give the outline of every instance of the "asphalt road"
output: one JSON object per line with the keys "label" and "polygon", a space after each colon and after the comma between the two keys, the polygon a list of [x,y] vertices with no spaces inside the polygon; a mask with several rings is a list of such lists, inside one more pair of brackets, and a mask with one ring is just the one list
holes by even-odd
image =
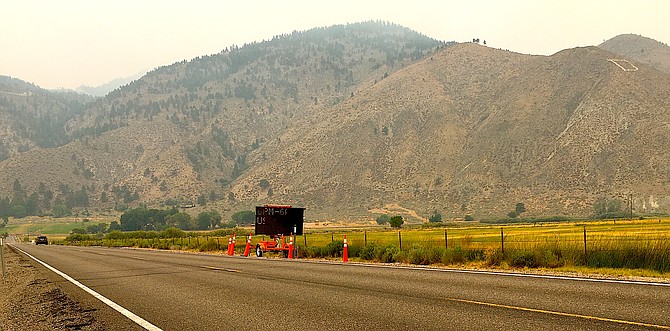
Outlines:
{"label": "asphalt road", "polygon": [[[52,266],[160,328],[166,330],[446,330],[617,330],[670,329],[670,286],[665,286],[502,275],[326,263],[277,259],[235,257],[95,247],[42,246],[13,244],[19,248]],[[53,279],[75,297],[84,299],[88,295],[54,274]],[[128,320],[119,314],[108,312],[108,325],[124,325],[120,329],[128,329]]]}

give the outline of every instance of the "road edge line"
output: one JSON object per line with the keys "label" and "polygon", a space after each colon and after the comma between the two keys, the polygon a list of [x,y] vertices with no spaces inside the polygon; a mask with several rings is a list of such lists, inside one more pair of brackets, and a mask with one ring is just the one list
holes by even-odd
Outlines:
{"label": "road edge line", "polygon": [[86,286],[68,275],[49,265],[17,247],[8,244],[8,245],[24,254],[53,272],[62,277],[81,289],[90,294],[113,309],[125,316],[137,324],[143,327],[144,329],[154,331],[163,331],[163,330],[147,321],[118,304]]}
{"label": "road edge line", "polygon": [[[627,280],[592,278],[553,275],[531,274],[497,271],[493,271],[470,269],[439,268],[425,267],[401,266],[380,264],[362,263],[350,263],[349,265],[354,266],[358,265],[363,266],[394,269],[421,270],[438,272],[459,273],[472,274],[493,275],[513,277],[549,279],[576,281],[602,283],[607,283],[633,285],[660,286],[663,287],[670,287],[670,283],[654,282]],[[331,264],[337,264],[344,265],[344,263],[338,262],[331,262]]]}

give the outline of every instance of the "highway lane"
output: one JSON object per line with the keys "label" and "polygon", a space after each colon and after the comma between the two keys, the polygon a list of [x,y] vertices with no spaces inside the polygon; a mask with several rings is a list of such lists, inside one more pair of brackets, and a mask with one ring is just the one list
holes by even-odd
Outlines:
{"label": "highway lane", "polygon": [[47,263],[164,330],[242,329],[291,328],[302,330],[387,330],[391,329],[454,330],[510,329],[529,330],[630,330],[670,328],[670,287],[639,284],[606,283],[564,279],[520,277],[501,275],[320,263],[292,260],[250,258],[94,247],[42,246],[16,244],[19,248]]}

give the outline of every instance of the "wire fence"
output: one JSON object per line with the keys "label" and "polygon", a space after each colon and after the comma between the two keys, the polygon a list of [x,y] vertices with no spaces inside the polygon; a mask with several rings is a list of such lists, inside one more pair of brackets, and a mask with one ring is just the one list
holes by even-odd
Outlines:
{"label": "wire fence", "polygon": [[[570,266],[619,267],[653,269],[663,272],[670,271],[670,231],[664,227],[640,229],[624,232],[604,226],[565,226],[544,228],[528,227],[487,227],[370,231],[358,231],[310,233],[295,237],[294,241],[298,257],[341,257],[343,240],[346,234],[351,257],[386,262],[403,262],[419,264],[482,262],[492,265],[506,264],[519,267],[551,267]],[[162,238],[106,238],[69,242],[75,245],[96,245],[116,247],[136,247],[160,249],[226,252],[231,236],[219,236],[198,235],[184,237]],[[240,255],[245,249],[248,236],[237,236],[235,242],[235,252]],[[260,241],[270,240],[270,236],[251,236],[251,252]]]}

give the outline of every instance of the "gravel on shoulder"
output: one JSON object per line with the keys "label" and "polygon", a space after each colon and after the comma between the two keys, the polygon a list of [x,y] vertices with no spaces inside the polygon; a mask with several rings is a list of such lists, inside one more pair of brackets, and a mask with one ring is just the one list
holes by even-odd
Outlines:
{"label": "gravel on shoulder", "polygon": [[6,263],[7,277],[0,278],[0,321],[1,329],[10,331],[19,330],[106,330],[105,323],[97,319],[95,315],[97,308],[84,306],[71,298],[56,284],[51,281],[27,259],[10,248],[6,245],[4,253]]}

